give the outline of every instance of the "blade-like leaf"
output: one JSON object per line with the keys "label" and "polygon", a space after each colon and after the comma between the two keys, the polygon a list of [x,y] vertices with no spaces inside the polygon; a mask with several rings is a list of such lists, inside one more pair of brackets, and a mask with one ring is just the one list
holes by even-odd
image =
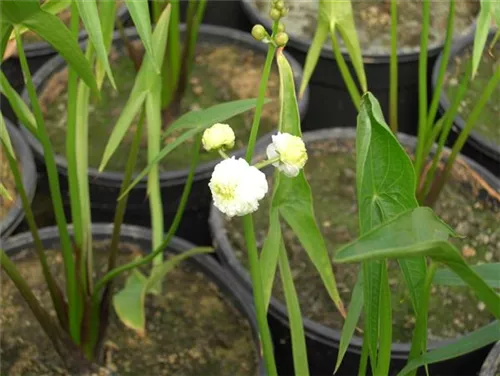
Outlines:
{"label": "blade-like leaf", "polygon": [[294,370],[296,375],[307,376],[309,375],[309,370],[307,354],[307,349],[305,341],[305,336],[301,312],[297,294],[295,288],[291,271],[284,244],[281,242],[279,249],[279,262],[280,274],[289,318],[291,333]]}
{"label": "blade-like leaf", "polygon": [[96,0],[87,0],[83,1],[76,1],[79,13],[86,30],[95,50],[98,59],[103,65],[112,86],[116,89],[116,85],[114,79],[111,68],[109,63],[107,49],[105,44]]}
{"label": "blade-like leaf", "polygon": [[29,129],[32,134],[36,137],[37,136],[36,127],[37,127],[35,118],[33,114],[29,108],[21,97],[10,84],[2,71],[0,71],[0,91],[8,100],[15,114],[20,122]]}
{"label": "blade-like leaf", "polygon": [[[134,85],[126,103],[114,127],[104,151],[102,160],[98,171],[103,171],[105,167],[121,142],[126,134],[133,120],[146,99],[148,93],[158,79],[158,75],[154,69],[151,55],[145,56],[135,80]],[[167,6],[163,12],[153,34],[153,44],[157,54],[157,63],[162,63],[166,46],[168,26],[170,17],[170,7]]]}
{"label": "blade-like leaf", "polygon": [[4,185],[0,182],[0,196],[4,199],[11,202],[13,201],[13,198],[9,192]]}
{"label": "blade-like leaf", "polygon": [[456,341],[428,352],[418,358],[411,361],[398,373],[398,376],[403,376],[426,364],[431,364],[458,357],[484,347],[500,340],[500,323],[496,321],[460,338]]}
{"label": "blade-like leaf", "polygon": [[477,19],[474,40],[473,46],[472,63],[472,76],[474,77],[476,73],[480,63],[485,45],[487,40],[488,34],[490,28],[491,8],[492,0],[480,0],[480,11]]}
{"label": "blade-like leaf", "polygon": [[[477,265],[471,267],[487,284],[493,288],[500,289],[500,263],[491,263],[487,264],[483,264]],[[463,280],[457,275],[448,269],[439,269],[436,273],[432,282],[438,285],[455,286],[464,286],[465,284]]]}
{"label": "blade-like leaf", "polygon": [[118,317],[126,326],[136,331],[141,335],[143,335],[145,331],[145,316],[144,305],[146,290],[147,278],[136,269],[135,268],[127,279],[124,288],[117,293],[113,298],[113,306]]}
{"label": "blade-like leaf", "polygon": [[148,2],[147,1],[125,0],[128,9],[135,26],[147,53],[153,65],[154,70],[159,74],[161,64],[157,65],[157,52],[155,51],[151,27],[151,21]]}
{"label": "blade-like leaf", "polygon": [[22,23],[36,13],[40,12],[40,2],[37,0],[13,1],[11,0],[9,1],[2,1],[1,7],[2,17],[3,20],[14,25],[18,25]]}
{"label": "blade-like leaf", "polygon": [[[300,170],[298,177],[290,178],[279,172],[275,183],[276,189],[273,201],[271,206],[279,208],[280,213],[287,223],[292,229],[318,271],[331,298],[342,314],[344,314],[344,308],[338,292],[332,267],[324,241],[315,219],[311,190],[303,172]],[[280,116],[279,131],[296,136],[301,136],[300,119],[296,97],[292,70],[283,53],[280,49],[277,54],[277,61],[280,78]]]}
{"label": "blade-like leaf", "polygon": [[262,285],[263,285],[264,298],[266,307],[268,307],[272,294],[272,289],[279,257],[280,244],[282,240],[280,223],[279,218],[279,212],[274,208],[270,208],[270,220],[268,233],[261,251],[260,261]]}
{"label": "blade-like leaf", "polygon": [[[104,46],[107,54],[109,53],[112,43],[115,21],[116,5],[118,4],[114,1],[101,1],[99,5],[99,15],[101,22],[101,26]],[[105,67],[102,61],[98,60],[95,67],[97,86],[101,89],[104,79],[105,71]]]}
{"label": "blade-like leaf", "polygon": [[34,32],[54,47],[72,68],[76,70],[79,76],[91,89],[94,93],[98,93],[97,85],[93,75],[91,67],[83,54],[77,42],[71,35],[71,33],[61,20],[56,16],[43,11],[39,9],[37,12],[32,13],[29,17],[24,19],[22,25]]}
{"label": "blade-like leaf", "polygon": [[299,97],[302,97],[312,76],[318,61],[324,44],[329,33],[329,26],[327,21],[323,18],[319,18],[317,26],[314,37],[308,50],[303,70],[303,74],[299,93]]}
{"label": "blade-like leaf", "polygon": [[[153,161],[148,164],[137,176],[131,184],[119,198],[120,199],[126,195],[130,190],[146,176],[152,167],[158,163],[171,152],[186,141],[215,123],[220,122],[249,110],[255,107],[256,103],[256,99],[246,99],[244,100],[239,100],[216,105],[204,110],[194,111],[187,113],[176,120],[169,128],[182,129],[187,129],[187,131],[177,137],[174,141],[163,148]],[[170,133],[168,129],[163,135],[164,137]]]}
{"label": "blade-like leaf", "polygon": [[6,153],[7,151],[10,155],[15,156],[14,150],[6,127],[5,121],[3,117],[3,114],[0,113],[0,140],[2,141],[2,145],[6,148]]}

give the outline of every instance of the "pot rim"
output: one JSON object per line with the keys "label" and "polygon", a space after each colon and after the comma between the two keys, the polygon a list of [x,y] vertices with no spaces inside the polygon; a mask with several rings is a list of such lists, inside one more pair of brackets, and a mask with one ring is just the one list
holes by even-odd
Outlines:
{"label": "pot rim", "polygon": [[[205,277],[214,283],[225,297],[225,301],[242,314],[250,326],[254,344],[256,348],[258,374],[262,376],[266,375],[263,359],[260,349],[258,330],[252,298],[235,280],[233,276],[226,272],[218,262],[211,255],[195,255],[185,261],[195,266],[197,270],[201,271]],[[150,253],[152,234],[150,229],[144,227],[132,225],[121,225],[120,240],[141,245],[141,252]],[[3,250],[10,255],[15,255],[25,250],[34,241],[31,232],[26,232],[7,238],[3,244]],[[52,247],[60,242],[59,232],[56,225],[39,229],[39,237],[45,247]],[[93,223],[91,229],[94,239],[109,239],[113,233],[114,223]],[[170,252],[176,254],[192,249],[195,245],[179,237],[173,237],[164,253]],[[71,224],[67,226],[71,236],[73,236],[73,227]]]}
{"label": "pot rim", "polygon": [[[35,194],[37,183],[37,173],[33,154],[27,142],[24,138],[22,134],[8,119],[4,117],[4,121],[14,149],[18,162],[21,166],[21,175],[24,188],[29,202],[31,202]],[[20,195],[17,192],[13,207],[9,210],[7,214],[0,222],[0,234],[2,239],[10,235],[22,220],[25,214]]]}
{"label": "pot rim", "polygon": [[[212,25],[200,25],[199,40],[221,44],[225,42],[245,46],[255,51],[265,53],[267,46],[257,41],[250,35],[234,29]],[[60,56],[55,56],[46,62],[33,76],[33,81],[38,93],[42,90],[45,83],[53,73],[62,69],[66,66],[65,60]],[[99,172],[97,168],[89,167],[88,174],[92,181],[99,181],[99,185],[111,187],[120,188],[124,176],[122,172],[114,171],[107,171]],[[160,172],[160,187],[183,185],[187,178],[189,171],[189,167],[180,170]],[[210,177],[214,167],[222,159],[215,159],[198,165],[195,171],[194,181],[206,180]],[[43,160],[43,148],[39,141],[21,124],[21,129],[37,158]],[[303,75],[302,67],[291,55],[286,52],[285,53],[294,73],[294,79],[297,87]],[[308,87],[299,103],[299,110],[302,120],[305,116],[309,101],[309,89]],[[67,175],[67,159],[62,155],[56,155],[55,158],[58,170],[62,175]],[[256,147],[266,147],[271,141],[271,135],[276,132],[270,132],[257,139]],[[139,38],[135,27],[130,27],[125,30],[127,37],[135,39]],[[238,158],[245,156],[246,147],[229,154]],[[147,177],[143,177],[136,187],[140,188],[147,188]],[[119,33],[115,31],[112,42],[121,44],[121,38]],[[29,96],[25,88],[22,95],[24,101],[29,105]],[[180,28],[181,33],[185,32],[186,27],[183,23]]]}
{"label": "pot rim", "polygon": [[[259,12],[255,8],[252,4],[252,0],[241,0],[244,9],[253,24],[258,23],[263,25],[267,30],[271,30],[272,24],[269,18],[265,17]],[[307,53],[311,44],[311,40],[296,35],[298,34],[289,34],[289,45],[304,53]],[[390,64],[390,53],[382,54],[362,54],[364,64]],[[405,63],[415,61],[419,59],[419,50],[410,52],[404,52],[399,47],[397,56],[398,62]],[[466,28],[462,33],[454,38],[454,42],[460,41],[461,39],[473,34],[476,26],[476,18],[473,23]],[[443,49],[444,41],[428,49],[428,57],[435,56]],[[321,50],[320,56],[325,59],[334,60],[333,51],[324,47]],[[345,60],[351,62],[350,56],[343,48],[341,52]]]}
{"label": "pot rim", "polygon": [[[223,215],[211,204],[209,223],[214,246],[222,262],[247,290],[251,291],[251,281],[247,272],[235,256],[225,230]],[[306,317],[302,317],[305,331],[307,337],[331,347],[339,347],[342,331],[326,326]],[[331,139],[344,139],[355,140],[356,130],[352,128],[332,128],[306,132],[302,136],[306,143]],[[287,311],[285,305],[277,299],[271,296],[269,307],[269,313],[275,317],[285,326],[289,329],[289,323]],[[500,193],[500,180],[483,167],[467,157],[460,155],[463,160],[472,168],[481,174],[483,178]],[[406,360],[411,347],[411,343],[393,343],[391,347],[391,358]],[[362,337],[353,335],[347,350],[361,356],[362,346]],[[398,138],[403,145],[416,146],[416,138],[407,134],[399,133]],[[439,341],[429,341],[428,348],[433,349],[455,342],[456,338]]]}
{"label": "pot rim", "polygon": [[[477,150],[498,162],[500,162],[500,143],[496,143],[493,139],[488,139],[477,133],[473,128],[468,137],[467,143],[469,143]],[[460,54],[474,42],[474,34],[469,35],[452,46],[448,65],[452,58]],[[434,65],[432,72],[432,90],[435,91],[440,66],[443,57],[441,52]],[[443,113],[449,109],[450,105],[450,101],[444,89],[442,89],[439,98],[439,102],[440,112]],[[457,112],[452,124],[457,128],[455,132],[460,133],[465,128],[466,122],[462,116]],[[489,42],[494,36],[497,30],[493,29],[490,29],[487,39]]]}

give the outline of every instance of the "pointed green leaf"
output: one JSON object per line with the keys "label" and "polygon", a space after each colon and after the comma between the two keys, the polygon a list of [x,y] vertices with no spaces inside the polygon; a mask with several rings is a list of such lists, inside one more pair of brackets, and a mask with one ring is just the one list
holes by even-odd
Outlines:
{"label": "pointed green leaf", "polygon": [[354,287],[352,293],[345,321],[342,330],[338,354],[334,374],[338,371],[355,331],[358,322],[360,317],[363,305],[363,273],[360,271]]}
{"label": "pointed green leaf", "polygon": [[5,147],[7,152],[12,156],[15,156],[14,150],[8,132],[3,115],[3,114],[0,113],[0,139],[2,142],[3,147]]}
{"label": "pointed green leaf", "polygon": [[136,269],[134,269],[126,281],[124,288],[117,293],[113,298],[113,306],[118,317],[126,326],[136,331],[142,335],[145,331],[145,315],[144,306],[146,291],[147,278]]}
{"label": "pointed green leaf", "polygon": [[13,32],[13,27],[11,24],[0,18],[0,58],[3,60],[9,39],[12,34],[13,36],[12,30]]}
{"label": "pointed green leaf", "polygon": [[329,28],[328,24],[324,18],[319,18],[317,26],[314,37],[308,50],[303,70],[303,74],[300,88],[299,93],[299,97],[302,97],[307,87],[312,76],[318,61],[325,42],[327,37],[329,33]]}
{"label": "pointed green leaf", "polygon": [[154,70],[158,73],[160,73],[160,65],[157,64],[157,52],[155,51],[152,34],[151,23],[148,1],[125,0],[128,9],[135,26],[147,53],[153,65]]}
{"label": "pointed green leaf", "polygon": [[40,2],[37,0],[32,0],[18,1],[9,0],[5,1],[2,1],[1,11],[2,19],[9,23],[14,25],[18,25],[22,23],[26,20],[30,18],[34,14],[40,12]]}
{"label": "pointed green leaf", "polygon": [[472,71],[472,76],[474,77],[476,73],[480,63],[485,45],[487,40],[488,34],[490,28],[491,10],[491,6],[492,2],[489,0],[480,0],[480,11],[477,19],[474,39],[472,61],[473,66]]}
{"label": "pointed green leaf", "polygon": [[[62,11],[68,8],[71,4],[71,0],[47,0],[43,3],[42,3],[40,8],[44,11],[51,14],[56,15]],[[21,27],[19,31],[20,31],[20,34],[22,34],[29,30],[25,27]],[[13,33],[12,33],[10,37],[10,39],[14,39],[15,37]]]}
{"label": "pointed green leaf", "polygon": [[[151,55],[146,55],[143,60],[141,67],[136,77],[133,88],[123,109],[114,127],[104,151],[102,160],[98,171],[103,171],[106,165],[125,136],[133,120],[146,99],[148,93],[158,79],[158,75],[154,69]],[[153,41],[154,47],[158,53],[157,55],[158,61],[155,63],[161,63],[164,55],[167,39],[167,33],[170,16],[170,7],[167,6],[163,12],[153,34]]]}
{"label": "pointed green leaf", "polygon": [[103,65],[112,86],[116,89],[116,85],[113,76],[109,62],[108,57],[107,49],[105,44],[96,0],[87,0],[83,1],[76,1],[79,13],[86,30],[96,52],[97,58]]}
{"label": "pointed green leaf", "polygon": [[[343,305],[338,292],[330,259],[322,236],[316,221],[314,213],[311,190],[302,170],[298,176],[293,178],[288,177],[281,173],[276,174],[276,192],[271,206],[279,208],[279,212],[294,232],[318,271],[328,293],[339,310],[344,313]],[[280,49],[277,54],[277,61],[280,78],[280,117],[279,128],[280,132],[287,133],[297,136],[301,136],[300,121],[292,70],[283,53]]]}
{"label": "pointed green leaf", "polygon": [[[104,46],[107,54],[109,53],[112,43],[115,22],[116,8],[117,3],[114,1],[101,1],[99,5],[99,15],[101,22],[101,26]],[[102,61],[98,60],[95,67],[97,86],[101,89],[104,79],[105,71],[105,67]]]}
{"label": "pointed green leaf", "polygon": [[426,364],[431,364],[458,357],[484,347],[500,340],[500,323],[496,321],[464,336],[453,342],[437,348],[424,354],[417,359],[410,361],[398,374],[398,376],[403,376],[413,371]]}
{"label": "pointed green leaf", "polygon": [[280,274],[283,287],[290,325],[292,343],[292,347],[294,371],[296,375],[305,376],[309,376],[309,370],[303,322],[298,298],[284,244],[281,242],[279,249],[279,262]]}
{"label": "pointed green leaf", "polygon": [[32,134],[36,137],[37,136],[36,127],[37,127],[34,115],[21,97],[14,89],[10,84],[2,71],[0,71],[0,91],[8,100],[15,114],[20,122],[29,129]]}
{"label": "pointed green leaf", "polygon": [[[500,289],[500,263],[490,263],[477,265],[470,267],[490,286],[496,289]],[[439,269],[436,273],[432,282],[438,285],[455,286],[464,286],[465,284],[463,280],[457,275],[448,269]]]}
{"label": "pointed green leaf", "polygon": [[6,188],[1,182],[0,184],[0,196],[4,199],[11,202],[13,201],[13,197],[11,196],[9,192]]}
{"label": "pointed green leaf", "polygon": [[91,89],[94,93],[98,93],[97,85],[93,75],[91,67],[83,54],[76,40],[72,37],[71,33],[61,20],[56,16],[40,10],[31,14],[29,18],[24,19],[22,25],[34,32],[54,47],[72,68],[76,70],[79,76]]}

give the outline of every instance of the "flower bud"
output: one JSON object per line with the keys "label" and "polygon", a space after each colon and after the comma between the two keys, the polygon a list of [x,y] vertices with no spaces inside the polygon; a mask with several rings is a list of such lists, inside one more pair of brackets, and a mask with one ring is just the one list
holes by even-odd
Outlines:
{"label": "flower bud", "polygon": [[288,35],[284,32],[280,32],[276,34],[275,39],[276,44],[280,47],[282,47],[286,45],[289,39]]}
{"label": "flower bud", "polygon": [[269,13],[271,19],[275,21],[279,20],[281,17],[281,11],[275,8],[272,8]]}
{"label": "flower bud", "polygon": [[278,34],[280,32],[284,32],[285,30],[285,24],[281,22],[279,22],[277,32],[278,30]]}
{"label": "flower bud", "polygon": [[308,158],[305,144],[301,138],[287,133],[282,133],[278,132],[278,134],[272,136],[272,143],[268,145],[266,153],[269,159],[274,159],[279,158],[278,162],[272,163],[276,167],[288,177],[294,177],[298,175],[300,171],[304,166]]}
{"label": "flower bud", "polygon": [[284,8],[280,10],[280,15],[282,19],[284,17],[287,16],[288,12],[288,8]]}
{"label": "flower bud", "polygon": [[262,41],[268,35],[265,29],[262,25],[258,24],[254,25],[251,31],[252,36],[258,41]]}
{"label": "flower bud", "polygon": [[228,124],[216,123],[211,127],[205,130],[202,137],[202,142],[204,149],[208,151],[220,149],[230,149],[234,146],[235,140],[235,135],[233,130]]}
{"label": "flower bud", "polygon": [[283,0],[282,0],[278,0],[274,5],[275,8],[281,11],[283,8],[284,10],[285,4]]}

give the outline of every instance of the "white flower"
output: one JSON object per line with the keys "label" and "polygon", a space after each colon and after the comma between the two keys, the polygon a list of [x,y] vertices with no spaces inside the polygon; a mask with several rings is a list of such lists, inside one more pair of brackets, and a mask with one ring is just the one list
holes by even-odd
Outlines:
{"label": "white flower", "polygon": [[272,143],[267,146],[267,153],[268,159],[272,159],[279,158],[279,161],[272,164],[286,175],[290,177],[296,177],[304,166],[308,158],[305,144],[301,138],[287,133],[282,133],[278,132],[278,134],[272,136]]}
{"label": "white flower", "polygon": [[236,216],[242,216],[256,211],[259,206],[259,201],[264,197],[268,190],[268,185],[265,175],[258,169],[250,165],[242,158],[237,159],[233,158],[223,160],[215,166],[209,185],[213,198],[215,206],[222,212],[231,217]]}
{"label": "white flower", "polygon": [[234,146],[235,140],[235,135],[233,130],[228,124],[216,123],[209,128],[204,131],[202,139],[203,146],[205,150],[209,151],[218,149],[222,148],[226,149],[230,149]]}

